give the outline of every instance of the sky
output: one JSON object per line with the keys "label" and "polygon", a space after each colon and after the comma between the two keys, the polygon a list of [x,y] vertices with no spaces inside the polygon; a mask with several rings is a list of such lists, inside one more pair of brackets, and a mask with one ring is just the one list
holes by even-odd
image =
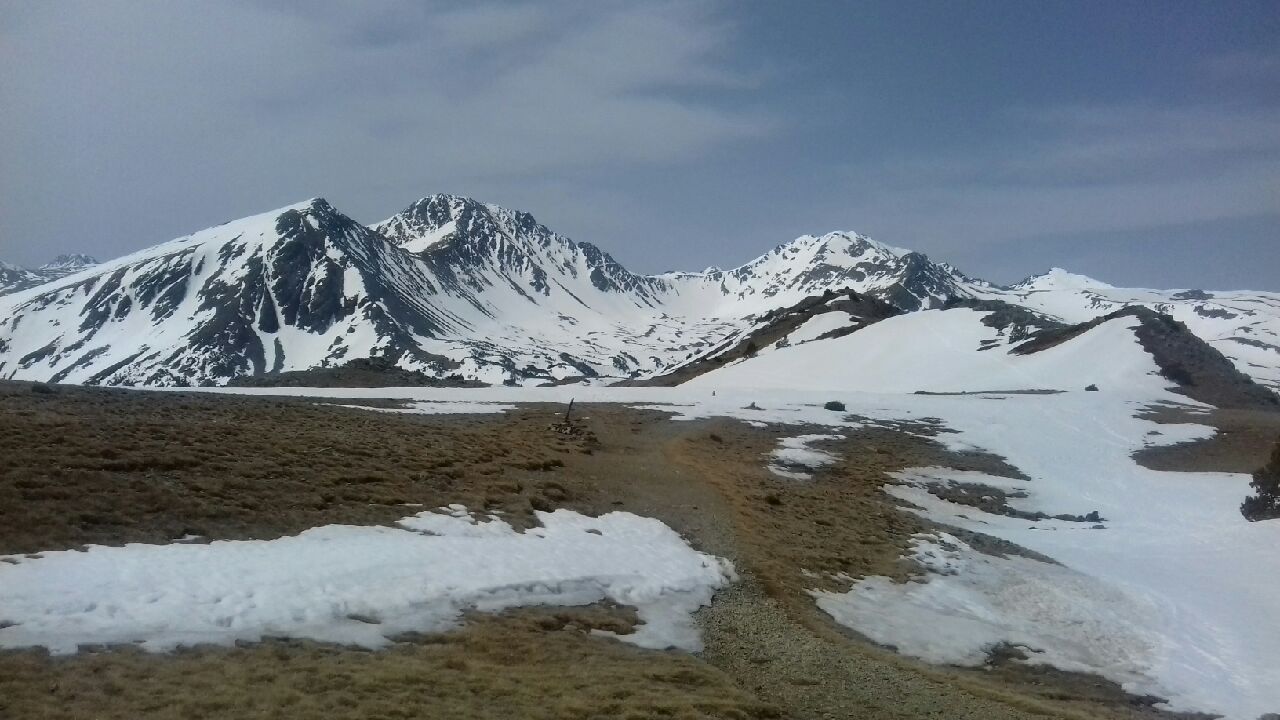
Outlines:
{"label": "sky", "polygon": [[417,1],[0,0],[0,260],[35,266],[64,251],[110,258],[218,223],[319,196],[363,223],[378,222],[426,195],[447,191],[530,212],[553,230],[599,246],[638,273],[737,266],[801,234],[851,230],[949,262],[972,276],[1008,283],[1057,265],[1123,286],[1280,290],[1280,2],[983,2],[783,3],[764,1],[430,3]]}

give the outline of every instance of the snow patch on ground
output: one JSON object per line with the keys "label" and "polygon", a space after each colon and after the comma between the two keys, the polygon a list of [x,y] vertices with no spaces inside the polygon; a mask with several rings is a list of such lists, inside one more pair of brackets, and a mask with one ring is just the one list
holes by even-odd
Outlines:
{"label": "snow patch on ground", "polygon": [[402,408],[388,408],[346,403],[334,405],[339,407],[395,413],[416,414],[484,414],[503,413],[516,409],[516,405],[505,403],[487,402],[451,401],[415,401]]}
{"label": "snow patch on ground", "polygon": [[537,514],[542,525],[519,534],[500,519],[477,520],[455,505],[443,513],[428,511],[402,520],[399,528],[332,525],[269,541],[218,541],[207,544],[129,545],[0,557],[0,648],[45,647],[54,653],[74,653],[81,644],[137,644],[151,652],[204,643],[229,644],[272,636],[297,637],[377,648],[399,633],[442,631],[454,626],[465,609],[493,612],[526,605],[584,605],[606,600],[636,607],[642,624],[619,639],[647,648],[701,649],[701,638],[689,614],[710,602],[713,592],[734,577],[730,562],[694,550],[662,522],[618,511],[594,518],[565,510]]}
{"label": "snow patch on ground", "polygon": [[879,575],[858,580],[848,592],[810,591],[819,606],[841,624],[855,629],[875,642],[896,647],[898,651],[933,663],[977,666],[984,664],[992,648],[1010,644],[1025,654],[1029,663],[1049,665],[1071,671],[1097,673],[1119,681],[1130,693],[1168,695],[1168,691],[1143,674],[1158,642],[1160,606],[1066,567],[1017,556],[1000,558],[980,553],[961,540],[945,532],[916,536],[911,557],[926,571],[918,580],[900,584]]}
{"label": "snow patch on ground", "polygon": [[827,333],[848,328],[853,322],[853,317],[849,312],[836,310],[820,314],[808,319],[799,327],[788,334],[785,338],[788,344],[796,345],[814,340]]}
{"label": "snow patch on ground", "polygon": [[[860,632],[912,654],[945,662],[972,663],[980,652],[1002,642],[1032,646],[1031,661],[1099,673],[1134,692],[1167,698],[1170,710],[1211,712],[1248,720],[1280,708],[1280,598],[1274,578],[1279,577],[1280,524],[1246,522],[1238,510],[1248,491],[1248,475],[1229,473],[1159,472],[1138,466],[1131,453],[1155,442],[1172,443],[1211,435],[1202,425],[1160,425],[1138,418],[1145,404],[1087,392],[1046,396],[1009,395],[998,401],[982,396],[933,397],[921,404],[955,431],[935,438],[956,449],[977,448],[999,455],[1031,479],[1027,481],[928,468],[906,470],[886,490],[935,522],[994,536],[1058,561],[1060,568],[1021,558],[999,560],[980,557],[963,548],[953,555],[955,575],[928,574],[926,583],[892,588],[882,578],[857,587],[844,606],[828,597],[825,609]],[[1027,494],[1009,502],[1019,510],[1056,515],[1101,514],[1102,529],[1084,521],[1020,519],[946,501],[928,492],[927,485],[939,482],[979,483]],[[888,623],[866,609],[873,595],[887,616],[930,620],[930,632],[950,643],[946,648],[924,647],[910,621]]]}
{"label": "snow patch on ground", "polygon": [[781,447],[771,453],[770,471],[782,477],[798,480],[807,480],[812,478],[812,471],[835,462],[838,458],[830,453],[809,447],[809,444],[817,441],[842,439],[843,435],[819,434],[811,434],[788,438],[780,440]]}

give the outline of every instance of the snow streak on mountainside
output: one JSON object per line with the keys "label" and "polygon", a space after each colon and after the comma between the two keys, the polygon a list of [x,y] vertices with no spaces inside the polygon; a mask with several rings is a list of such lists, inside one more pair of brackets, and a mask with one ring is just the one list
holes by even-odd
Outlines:
{"label": "snow streak on mountainside", "polygon": [[736,269],[648,276],[632,273],[593,245],[571,241],[538,223],[531,215],[446,194],[425,198],[370,229],[318,199],[209,229],[98,266],[85,257],[61,258],[38,271],[0,266],[0,287],[26,287],[0,298],[0,378],[112,384],[221,384],[239,376],[340,365],[355,358],[386,357],[402,368],[493,383],[536,384],[589,378],[596,382],[653,377],[713,355],[757,330],[767,314],[830,291],[853,290],[909,311],[939,308],[954,298],[1001,300],[1070,322],[1097,317],[1133,300],[1176,315],[1253,377],[1280,386],[1280,296],[1257,293],[1168,293],[1118,290],[1089,280],[1052,275],[1005,289],[965,277],[951,266],[847,232],[802,237]]}

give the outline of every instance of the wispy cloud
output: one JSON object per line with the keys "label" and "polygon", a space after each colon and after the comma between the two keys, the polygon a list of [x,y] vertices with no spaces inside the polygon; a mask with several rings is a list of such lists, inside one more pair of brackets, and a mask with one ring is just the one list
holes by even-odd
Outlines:
{"label": "wispy cloud", "polygon": [[849,168],[847,199],[886,234],[944,254],[968,247],[1043,236],[1147,228],[1280,213],[1280,116],[1260,109],[1110,104],[1017,108],[1006,112],[1007,122],[1020,128],[1004,151],[989,146],[934,155],[897,158],[875,168]]}
{"label": "wispy cloud", "polygon": [[[157,237],[209,219],[211,206],[233,214],[341,189],[340,204],[356,213],[389,212],[421,192],[501,187],[567,173],[623,176],[633,167],[686,166],[718,148],[766,136],[777,126],[771,113],[748,102],[718,103],[725,94],[745,97],[753,80],[727,60],[736,32],[717,2],[586,2],[427,4],[411,0],[376,3],[209,3],[88,0],[25,9],[21,27],[0,45],[0,61],[7,69],[0,90],[0,158],[27,171],[0,176],[0,216],[64,215],[71,201],[81,215],[110,216],[109,207],[156,216]],[[100,228],[107,236],[141,224],[135,221]],[[172,225],[187,207],[196,211]]]}
{"label": "wispy cloud", "polygon": [[[995,24],[968,10],[896,3],[816,6],[801,14],[779,5],[730,3],[723,0],[576,0],[459,2],[307,0],[64,0],[55,4],[0,0],[0,259],[37,263],[53,252],[119,253],[234,217],[322,194],[361,220],[377,221],[420,194],[448,190],[526,209],[571,236],[598,242],[641,271],[733,263],[803,232],[850,228],[960,261],[973,249],[1092,234],[1118,246],[1130,229],[1152,238],[1162,226],[1249,228],[1255,244],[1268,217],[1280,218],[1280,58],[1248,7],[1231,16],[1188,4],[1182,23],[1138,22],[1160,10],[1060,8],[1051,13],[1003,12]],[[1119,22],[1131,28],[1121,43],[1098,29]]]}
{"label": "wispy cloud", "polygon": [[1202,175],[1225,165],[1234,166],[1254,161],[1280,158],[1280,116],[1270,109],[1226,108],[1209,106],[1075,105],[1045,108],[1021,113],[1041,137],[1025,156],[1011,166],[1023,173],[1042,173],[1046,179],[1077,176],[1130,177],[1146,173],[1167,179],[1172,174],[1187,176]]}

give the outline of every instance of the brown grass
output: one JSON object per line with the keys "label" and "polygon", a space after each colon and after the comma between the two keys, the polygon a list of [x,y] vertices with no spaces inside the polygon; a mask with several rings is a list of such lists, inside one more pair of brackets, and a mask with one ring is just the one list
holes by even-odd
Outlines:
{"label": "brown grass", "polygon": [[[739,539],[754,570],[771,592],[812,604],[804,588],[843,589],[829,577],[840,573],[855,577],[882,575],[903,579],[912,568],[900,560],[913,535],[933,527],[915,515],[902,512],[896,501],[882,490],[891,473],[907,467],[936,465],[1014,475],[1019,473],[997,457],[978,453],[955,454],[924,438],[902,432],[907,428],[868,427],[844,430],[842,440],[824,441],[816,445],[844,458],[841,462],[818,471],[810,482],[777,477],[766,469],[767,453],[776,448],[779,429],[762,429],[731,421],[719,421],[711,427],[721,441],[691,435],[671,449],[672,461],[695,468],[731,502]],[[787,435],[803,434],[802,428],[783,428]],[[800,575],[805,569],[818,577]]]}
{"label": "brown grass", "polygon": [[214,539],[267,539],[330,523],[385,524],[422,509],[457,502],[476,510],[501,511],[517,526],[530,524],[533,505],[547,505],[544,490],[559,500],[583,489],[560,487],[547,491],[547,472],[563,464],[563,455],[590,451],[590,440],[546,433],[552,410],[529,410],[504,418],[495,416],[451,417],[388,414],[328,406],[304,400],[243,398],[60,387],[52,394],[33,393],[25,384],[0,384],[0,554],[71,548],[85,544],[160,543],[191,534]]}

